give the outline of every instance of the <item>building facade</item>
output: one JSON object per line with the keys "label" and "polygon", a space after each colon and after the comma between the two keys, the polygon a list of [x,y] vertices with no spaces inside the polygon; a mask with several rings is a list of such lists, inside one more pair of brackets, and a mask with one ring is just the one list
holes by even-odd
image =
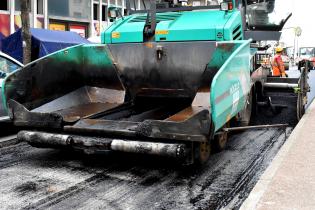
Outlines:
{"label": "building facade", "polygon": [[[107,17],[107,10],[109,5],[117,7],[124,11],[124,0],[31,0],[30,19],[30,24],[32,28],[39,28],[55,30],[75,31],[84,37],[87,38],[94,36],[99,36],[100,32],[110,25],[110,23]],[[20,10],[21,0],[0,0],[0,39],[8,36],[18,30],[21,26],[21,14]]]}
{"label": "building facade", "polygon": [[[108,7],[113,6],[119,8],[123,16],[125,14],[126,0],[31,0],[30,19],[31,27],[55,30],[75,31],[86,38],[99,36],[101,31],[105,30],[111,23],[108,18]],[[18,30],[21,26],[20,0],[0,0],[0,39],[4,38]],[[130,0],[131,8],[141,9],[145,9],[143,2],[147,5],[146,8],[148,8],[149,0]],[[188,0],[189,4],[197,6],[207,4],[207,0]]]}

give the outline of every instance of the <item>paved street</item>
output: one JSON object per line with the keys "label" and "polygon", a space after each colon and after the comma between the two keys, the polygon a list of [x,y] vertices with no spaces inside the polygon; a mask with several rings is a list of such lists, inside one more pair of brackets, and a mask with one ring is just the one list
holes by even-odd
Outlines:
{"label": "paved street", "polygon": [[121,154],[116,154],[89,156],[78,153],[46,149],[37,149],[23,143],[0,149],[0,201],[2,208],[12,209],[23,208],[38,208],[65,209],[73,208],[86,209],[97,209],[101,208],[112,209],[204,209],[208,208],[216,209],[227,205],[233,207],[239,206],[251,189],[259,176],[270,162],[285,140],[284,132],[281,128],[256,131],[247,131],[232,136],[225,151],[213,155],[205,166],[193,168],[179,166],[170,160],[150,157]]}

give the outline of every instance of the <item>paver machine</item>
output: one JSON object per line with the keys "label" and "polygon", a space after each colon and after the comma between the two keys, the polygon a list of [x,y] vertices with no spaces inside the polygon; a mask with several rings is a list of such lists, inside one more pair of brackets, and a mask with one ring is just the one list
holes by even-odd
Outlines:
{"label": "paver machine", "polygon": [[[266,75],[251,68],[251,56],[250,44],[253,40],[278,39],[287,17],[277,23],[267,24],[261,18],[249,23],[245,15],[251,11],[251,17],[256,16],[247,2],[224,1],[220,4],[201,6],[182,6],[168,1],[157,3],[152,0],[141,10],[132,10],[128,0],[126,5],[129,15],[122,17],[119,9],[108,8],[112,19],[117,18],[101,36],[103,44],[91,44],[74,46],[54,53],[29,64],[19,71],[9,76],[5,81],[3,93],[9,114],[15,125],[24,129],[18,133],[18,138],[37,147],[71,148],[89,153],[108,151],[130,152],[175,157],[183,160],[187,163],[202,162],[207,160],[212,149],[220,150],[224,148],[228,136],[223,130],[231,125],[249,125],[255,93],[255,83],[262,82]],[[269,7],[274,5],[274,1],[263,1]]]}

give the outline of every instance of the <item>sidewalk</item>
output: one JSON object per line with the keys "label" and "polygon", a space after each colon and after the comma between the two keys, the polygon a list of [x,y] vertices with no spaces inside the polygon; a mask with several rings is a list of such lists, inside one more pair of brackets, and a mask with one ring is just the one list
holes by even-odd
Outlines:
{"label": "sidewalk", "polygon": [[261,177],[248,197],[240,208],[242,210],[251,210],[255,209],[264,210],[279,210],[283,209],[287,210],[306,209],[315,209],[315,101],[313,101],[307,111],[286,142],[280,150],[270,165]]}

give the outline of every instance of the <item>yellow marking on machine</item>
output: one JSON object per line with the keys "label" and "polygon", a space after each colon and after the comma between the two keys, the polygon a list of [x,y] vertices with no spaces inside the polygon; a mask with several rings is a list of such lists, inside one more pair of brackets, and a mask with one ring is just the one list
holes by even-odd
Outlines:
{"label": "yellow marking on machine", "polygon": [[153,44],[149,42],[150,43],[144,43],[145,46],[149,48],[153,48]]}
{"label": "yellow marking on machine", "polygon": [[165,35],[169,34],[169,31],[167,30],[158,30],[154,33],[157,35]]}
{"label": "yellow marking on machine", "polygon": [[112,32],[112,38],[120,38],[120,32]]}

